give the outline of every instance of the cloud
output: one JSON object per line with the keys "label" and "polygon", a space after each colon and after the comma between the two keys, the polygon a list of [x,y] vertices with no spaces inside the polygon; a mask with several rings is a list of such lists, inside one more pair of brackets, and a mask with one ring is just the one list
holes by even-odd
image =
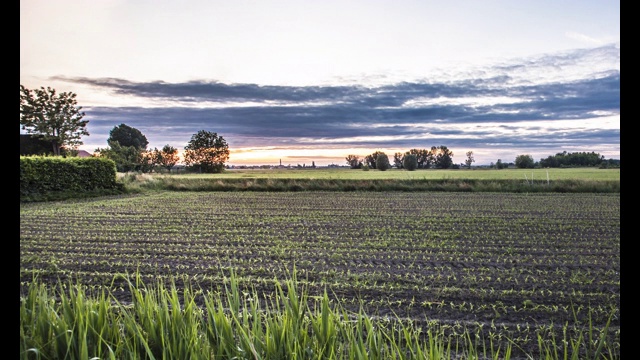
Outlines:
{"label": "cloud", "polygon": [[577,40],[586,43],[590,45],[603,45],[604,41],[594,38],[588,36],[577,32],[570,31],[565,33],[565,36],[571,39]]}
{"label": "cloud", "polygon": [[[100,139],[104,148],[109,130],[121,123],[137,128],[147,136],[151,146],[161,147],[166,144],[182,148],[194,133],[202,129],[216,132],[225,137],[231,146],[246,147],[345,146],[349,145],[394,148],[427,148],[441,145],[471,149],[498,146],[505,149],[514,148],[548,149],[551,156],[558,149],[572,146],[583,147],[619,147],[620,128],[588,128],[581,126],[584,122],[618,116],[620,112],[620,96],[619,43],[600,47],[512,60],[444,79],[422,79],[373,86],[353,85],[307,86],[269,86],[253,84],[229,84],[205,80],[177,83],[155,82],[138,82],[114,78],[58,77],[54,79],[109,91],[113,96],[137,99],[141,106],[84,106],[91,136]],[[564,121],[575,121],[563,129],[552,124]],[[535,128],[531,123],[541,124]]]}

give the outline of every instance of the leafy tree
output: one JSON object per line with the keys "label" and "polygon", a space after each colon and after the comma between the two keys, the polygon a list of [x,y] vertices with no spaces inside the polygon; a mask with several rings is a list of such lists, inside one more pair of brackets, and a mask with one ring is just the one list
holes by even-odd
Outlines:
{"label": "leafy tree", "polygon": [[142,150],[146,149],[149,142],[144,134],[137,129],[129,126],[125,124],[121,124],[116,126],[110,131],[110,135],[107,141],[109,144],[115,141],[117,141],[121,146],[126,147],[132,146]]}
{"label": "leafy tree", "polygon": [[385,171],[391,168],[391,165],[388,156],[383,152],[379,152],[376,157],[375,164],[375,168],[381,171]]}
{"label": "leafy tree", "polygon": [[403,154],[400,152],[396,152],[394,155],[394,165],[397,167],[395,168],[402,169],[403,167]]}
{"label": "leafy tree", "polygon": [[350,167],[352,169],[356,169],[361,168],[363,164],[359,156],[355,155],[348,155],[345,159],[347,163]]}
{"label": "leafy tree", "polygon": [[189,169],[205,173],[218,173],[224,170],[225,163],[229,157],[229,152],[228,145],[225,139],[214,132],[202,130],[193,135],[185,149],[184,156],[184,161]]}
{"label": "leafy tree", "polygon": [[432,152],[435,156],[435,167],[441,169],[446,169],[450,168],[453,164],[453,153],[446,146],[442,146],[442,145],[434,149],[432,146]]}
{"label": "leafy tree", "polygon": [[506,165],[500,160],[502,159],[498,159],[495,165],[496,169],[502,169],[506,167]]}
{"label": "leafy tree", "polygon": [[156,147],[153,152],[154,156],[154,163],[170,171],[175,165],[179,160],[178,149],[175,148],[167,144],[159,151]]}
{"label": "leafy tree", "polygon": [[146,136],[142,134],[139,130],[124,124],[117,125],[110,131],[110,135],[107,141],[109,148],[103,149],[95,149],[99,156],[106,157],[112,159],[116,164],[117,171],[122,172],[136,171],[147,172],[152,172],[157,165],[153,151],[147,151],[146,147],[148,143]]}
{"label": "leafy tree", "polygon": [[554,156],[549,156],[548,158],[540,160],[539,165],[542,167],[587,166],[599,166],[604,160],[604,156],[594,152],[589,153],[585,152],[568,153],[565,151],[561,153],[558,153]]}
{"label": "leafy tree", "polygon": [[136,168],[138,170],[144,173],[150,173],[154,171],[158,166],[154,151],[141,151],[140,162]]}
{"label": "leafy tree", "polygon": [[470,170],[472,162],[475,162],[475,160],[473,156],[473,151],[469,151],[466,153],[467,159],[465,160],[465,164]]}
{"label": "leafy tree", "polygon": [[380,151],[375,151],[375,152],[371,154],[366,156],[364,160],[368,167],[372,169],[376,169],[376,160],[378,155],[383,153]]}
{"label": "leafy tree", "polygon": [[104,157],[113,160],[116,164],[116,168],[118,172],[126,172],[142,170],[144,151],[133,146],[121,146],[119,142],[113,140],[108,148],[98,148],[95,150],[95,154],[100,157]]}
{"label": "leafy tree", "polygon": [[415,154],[406,154],[403,158],[403,168],[409,171],[413,171],[417,168],[418,164],[417,162],[417,158]]}
{"label": "leafy tree", "polygon": [[515,166],[518,168],[534,168],[535,164],[534,159],[529,155],[518,155],[515,160]]}
{"label": "leafy tree", "polygon": [[90,133],[85,129],[88,121],[82,119],[86,113],[81,112],[82,107],[77,105],[76,94],[71,92],[62,92],[58,94],[55,89],[49,87],[31,90],[20,84],[20,128],[30,134],[42,135],[42,140],[50,142],[54,155],[61,155],[61,148],[66,147],[74,149],[83,144],[81,137]]}
{"label": "leafy tree", "polygon": [[[414,148],[405,153],[405,155],[408,154],[412,154],[416,156],[417,164],[418,164],[418,168],[429,168],[433,162],[433,155],[429,150],[425,149],[420,149]],[[435,149],[435,147],[432,148]]]}

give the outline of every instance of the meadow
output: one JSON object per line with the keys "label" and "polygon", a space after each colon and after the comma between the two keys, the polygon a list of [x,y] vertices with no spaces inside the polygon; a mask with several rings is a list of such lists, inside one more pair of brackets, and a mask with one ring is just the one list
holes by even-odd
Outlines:
{"label": "meadow", "polygon": [[620,180],[620,169],[576,168],[522,169],[511,168],[498,170],[494,169],[475,168],[469,169],[421,169],[410,171],[395,168],[384,171],[372,169],[365,171],[359,169],[341,168],[274,168],[272,169],[231,169],[219,174],[188,174],[180,173],[171,175],[181,178],[232,179],[240,178],[245,179],[251,178],[274,179],[331,179],[354,180],[379,179],[441,180],[452,179],[485,180],[527,180],[538,181],[557,180],[590,180],[594,181],[613,180]]}
{"label": "meadow", "polygon": [[541,193],[549,192],[568,193],[620,193],[620,169],[575,168],[571,169],[510,169],[494,170],[488,169],[438,170],[434,169],[410,171],[394,169],[385,171],[371,170],[367,171],[344,168],[311,168],[295,169],[279,168],[277,169],[252,169],[228,170],[218,174],[168,173],[120,174],[119,181],[125,184],[129,192],[141,192],[157,190],[182,191],[242,191],[263,192],[318,191],[353,191],[454,192],[478,192]]}
{"label": "meadow", "polygon": [[[45,288],[62,300],[70,289],[83,289],[89,298],[107,289],[111,302],[138,311],[137,317],[153,318],[135,332],[137,344],[117,334],[121,358],[152,358],[168,354],[156,345],[174,335],[169,329],[158,334],[150,324],[163,324],[160,314],[153,317],[143,309],[159,309],[167,313],[166,328],[189,309],[205,309],[197,331],[188,337],[193,355],[247,358],[277,358],[277,353],[299,358],[407,359],[464,358],[616,359],[620,357],[620,193],[566,193],[342,191],[255,192],[175,191],[143,186],[141,193],[96,198],[20,204],[20,265],[21,305],[34,292],[47,299]],[[210,180],[226,177],[316,176],[331,179],[342,176],[357,180],[367,176],[471,176],[524,178],[525,173],[546,181],[546,169],[524,170],[387,171],[338,169],[306,169],[302,170],[235,170],[216,175],[160,175],[130,176],[128,180],[149,183],[154,176]],[[619,182],[619,170],[589,169],[549,169],[549,178],[582,181],[586,178]],[[53,345],[32,333],[28,342],[21,343],[21,352]],[[169,304],[166,308],[150,306],[145,294]],[[161,292],[146,290],[141,284],[157,285]],[[272,337],[276,328],[283,337]]]}

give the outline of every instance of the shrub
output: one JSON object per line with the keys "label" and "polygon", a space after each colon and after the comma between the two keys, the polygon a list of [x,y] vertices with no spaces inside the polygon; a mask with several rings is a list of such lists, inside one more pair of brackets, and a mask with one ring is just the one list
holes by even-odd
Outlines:
{"label": "shrub", "polygon": [[390,164],[388,156],[384,153],[379,153],[376,158],[376,168],[381,171],[385,171],[391,168],[391,164]]}
{"label": "shrub", "polygon": [[416,169],[418,165],[417,162],[417,158],[415,154],[406,154],[403,159],[403,168],[409,171],[412,171]]}

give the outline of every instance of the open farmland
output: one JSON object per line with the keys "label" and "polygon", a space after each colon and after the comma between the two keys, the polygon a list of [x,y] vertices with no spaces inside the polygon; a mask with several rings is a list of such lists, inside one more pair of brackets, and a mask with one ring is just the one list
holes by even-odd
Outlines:
{"label": "open farmland", "polygon": [[268,179],[327,179],[360,180],[377,179],[420,180],[425,179],[430,180],[453,179],[480,180],[507,180],[538,181],[542,182],[560,180],[580,180],[603,181],[620,180],[620,168],[604,169],[589,167],[576,168],[523,169],[511,168],[498,170],[494,169],[475,168],[471,169],[418,169],[414,171],[408,171],[394,168],[384,171],[374,170],[364,171],[360,169],[338,168],[302,168],[244,169],[234,169],[215,174],[176,173],[171,176],[188,179],[198,178],[213,179],[249,179],[253,178]]}
{"label": "open farmland", "polygon": [[362,304],[368,315],[385,318],[399,317],[420,324],[438,324],[454,336],[470,332],[497,341],[510,341],[530,354],[538,350],[538,334],[547,339],[563,339],[563,333],[593,328],[597,332],[611,319],[607,344],[619,350],[620,264],[620,194],[565,194],[346,192],[253,193],[249,192],[161,192],[147,194],[73,201],[20,204],[20,282],[24,289],[35,276],[53,285],[71,278],[96,289],[106,286],[127,301],[126,285],[114,275],[139,272],[148,281],[184,274],[204,288],[220,288],[226,273],[233,268],[241,284],[268,295],[274,278],[284,279],[295,269],[299,283],[307,287],[311,295],[321,295],[326,286],[333,301],[355,310]]}

